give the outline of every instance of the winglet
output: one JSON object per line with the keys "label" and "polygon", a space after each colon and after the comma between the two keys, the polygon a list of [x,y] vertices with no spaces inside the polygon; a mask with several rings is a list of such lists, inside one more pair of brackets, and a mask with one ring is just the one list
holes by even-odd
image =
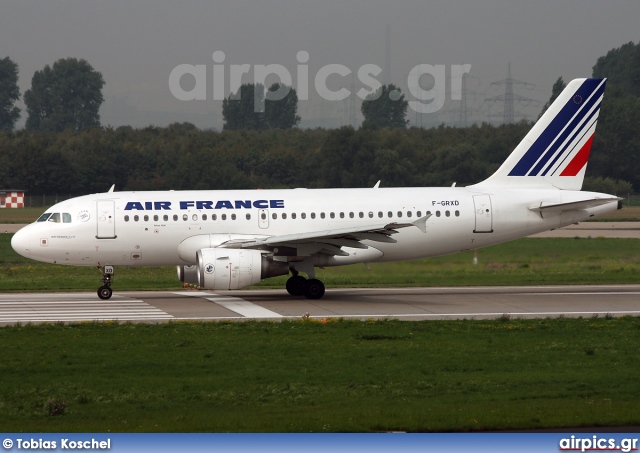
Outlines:
{"label": "winglet", "polygon": [[426,222],[432,215],[433,214],[429,214],[425,216],[420,218],[413,222],[411,223],[420,229],[423,233],[426,233]]}

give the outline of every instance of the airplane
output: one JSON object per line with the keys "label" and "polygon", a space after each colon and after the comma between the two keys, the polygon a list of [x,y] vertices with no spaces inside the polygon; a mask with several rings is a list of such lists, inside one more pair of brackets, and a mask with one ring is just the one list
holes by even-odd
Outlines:
{"label": "airplane", "polygon": [[436,256],[485,247],[583,221],[621,208],[620,197],[581,190],[607,79],[588,78],[572,80],[494,174],[482,182],[465,187],[425,188],[381,188],[379,183],[372,188],[203,191],[183,191],[115,192],[113,186],[108,192],[78,197],[55,204],[33,223],[18,231],[11,240],[12,248],[22,256],[47,263],[99,267],[103,285],[96,291],[102,300],[112,297],[114,266],[177,266],[179,281],[210,290],[235,290],[258,284],[262,279],[291,274],[285,288],[291,295],[317,299],[324,295],[326,286],[316,277],[315,268],[353,264],[409,260]]}

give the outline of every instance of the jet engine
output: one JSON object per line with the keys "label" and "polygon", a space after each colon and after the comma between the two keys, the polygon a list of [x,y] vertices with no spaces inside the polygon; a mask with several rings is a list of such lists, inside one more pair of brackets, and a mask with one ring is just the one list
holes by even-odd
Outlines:
{"label": "jet engine", "polygon": [[282,275],[288,274],[289,268],[288,263],[275,261],[271,258],[263,255],[259,250],[229,249],[219,248],[205,248],[197,251],[197,281],[200,288],[216,290],[228,290],[239,289],[259,283],[262,279]]}
{"label": "jet engine", "polygon": [[198,284],[198,274],[196,265],[179,265],[177,267],[178,277],[181,282],[189,284]]}

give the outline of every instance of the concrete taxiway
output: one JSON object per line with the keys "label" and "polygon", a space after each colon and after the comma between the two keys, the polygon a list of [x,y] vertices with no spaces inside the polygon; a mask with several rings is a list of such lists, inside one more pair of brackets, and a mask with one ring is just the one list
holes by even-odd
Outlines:
{"label": "concrete taxiway", "polygon": [[191,291],[115,292],[111,300],[102,301],[93,293],[17,293],[0,295],[0,325],[21,323],[99,321],[113,320],[139,322],[165,322],[173,320],[232,320],[301,318],[307,315],[313,318],[381,319],[386,318],[409,320],[460,319],[488,319],[509,315],[513,318],[575,317],[640,315],[640,285],[617,285],[611,286],[482,287],[440,288],[330,289],[320,301],[291,297],[283,290],[260,290],[225,292]]}

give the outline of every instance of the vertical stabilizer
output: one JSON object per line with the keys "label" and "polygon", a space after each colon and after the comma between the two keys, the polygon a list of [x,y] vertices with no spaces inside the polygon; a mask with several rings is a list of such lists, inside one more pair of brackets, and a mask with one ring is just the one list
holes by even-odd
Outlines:
{"label": "vertical stabilizer", "polygon": [[606,79],[573,79],[533,127],[498,170],[489,178],[475,186],[515,186],[548,188],[552,187],[568,190],[581,190],[606,83]]}

